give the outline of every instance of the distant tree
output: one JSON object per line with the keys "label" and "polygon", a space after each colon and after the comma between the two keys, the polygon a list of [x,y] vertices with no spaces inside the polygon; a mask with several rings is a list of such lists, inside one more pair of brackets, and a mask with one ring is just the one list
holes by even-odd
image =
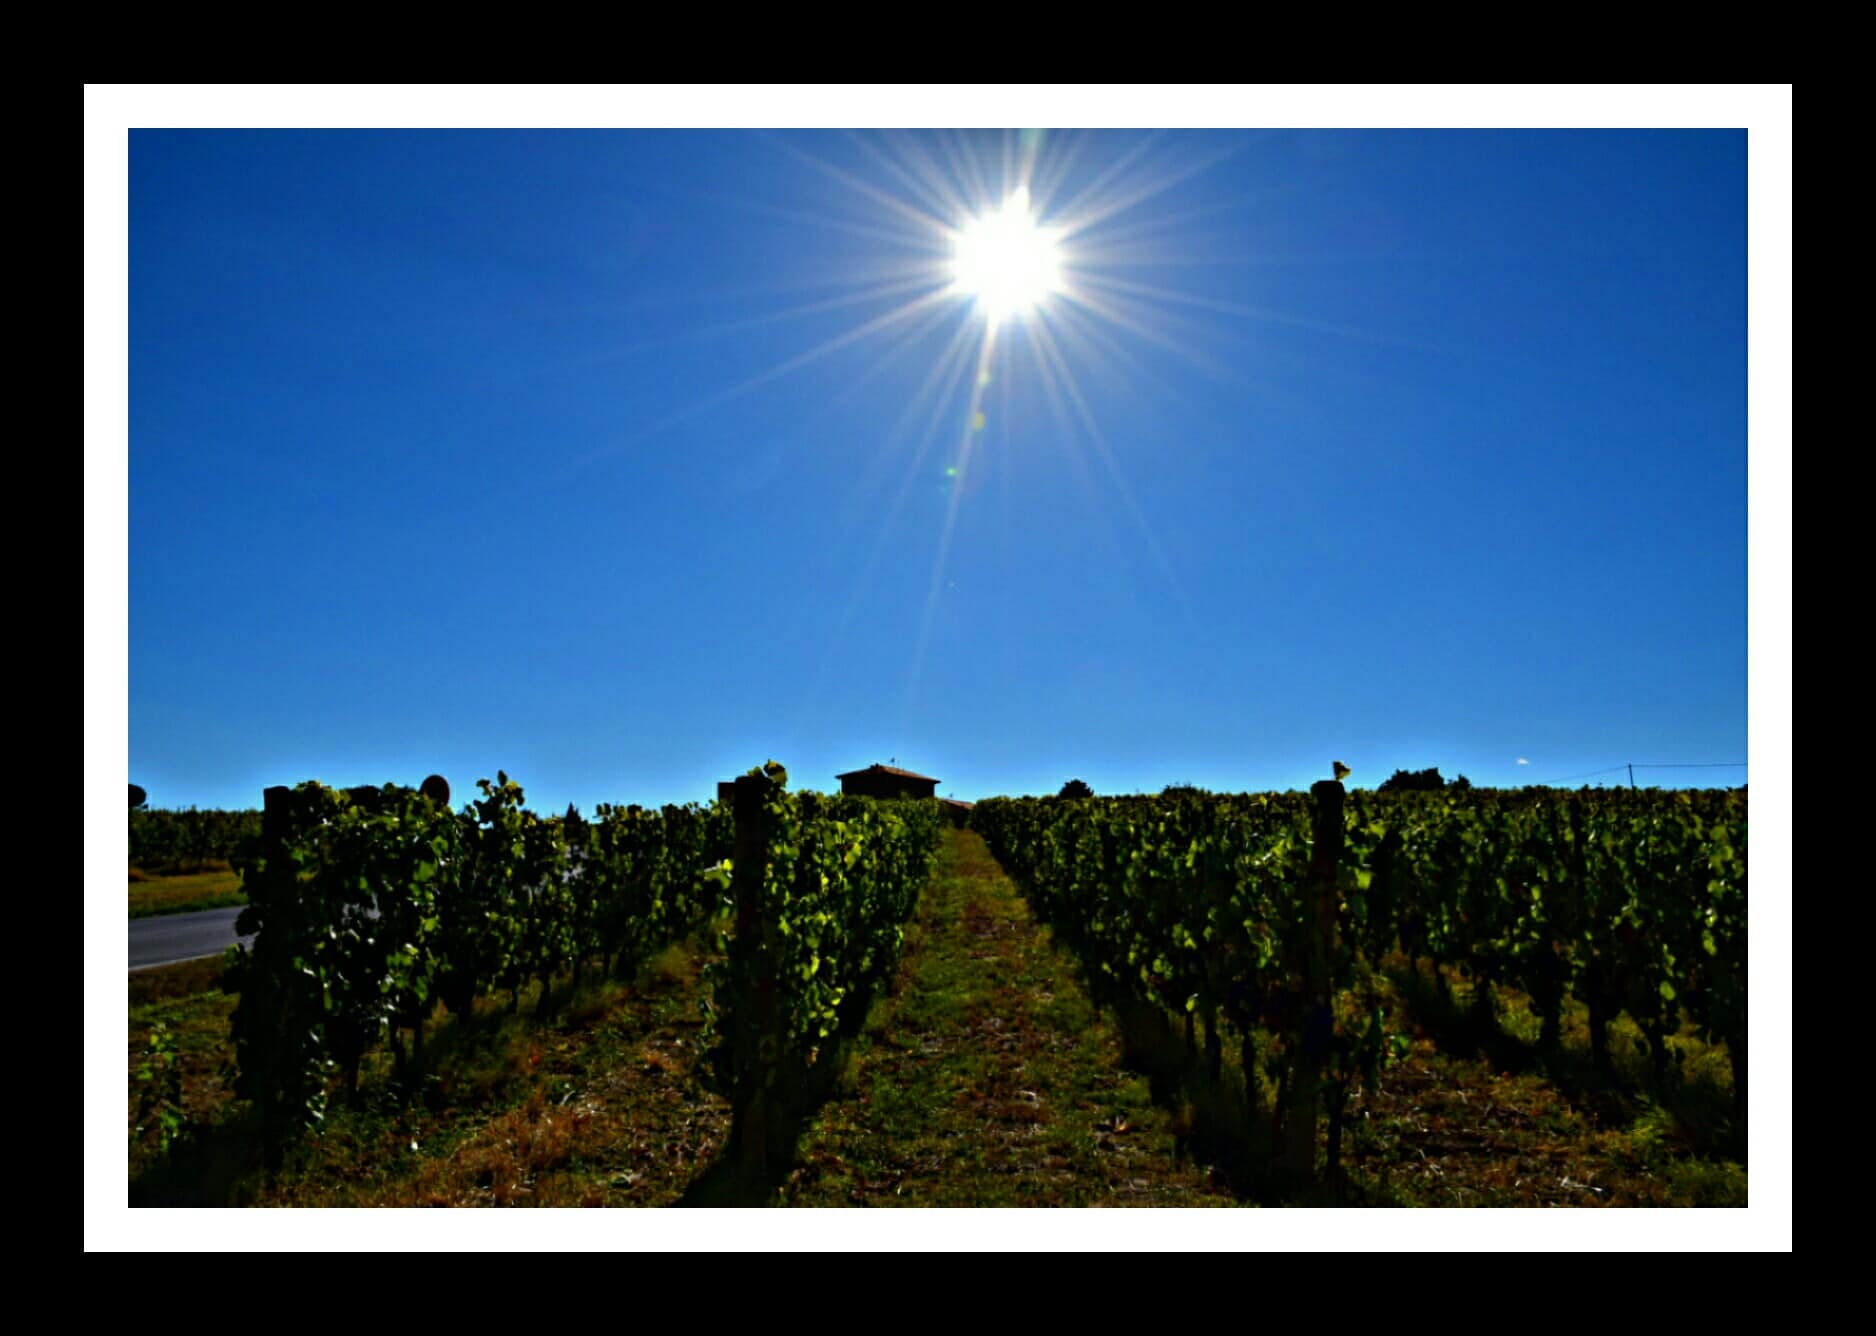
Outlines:
{"label": "distant tree", "polygon": [[1057,797],[1072,799],[1094,797],[1092,787],[1078,778],[1065,782]]}
{"label": "distant tree", "polygon": [[1460,774],[1448,786],[1452,791],[1465,792],[1472,788],[1472,784],[1468,777]]}
{"label": "distant tree", "polygon": [[1437,791],[1446,788],[1446,783],[1437,768],[1431,768],[1413,773],[1398,768],[1391,777],[1379,786],[1379,792]]}
{"label": "distant tree", "polygon": [[1195,785],[1183,783],[1166,785],[1161,792],[1161,796],[1168,797],[1193,797],[1204,796],[1207,791]]}
{"label": "distant tree", "polygon": [[143,788],[134,784],[129,784],[129,805],[132,810],[144,807],[147,801],[147,793]]}

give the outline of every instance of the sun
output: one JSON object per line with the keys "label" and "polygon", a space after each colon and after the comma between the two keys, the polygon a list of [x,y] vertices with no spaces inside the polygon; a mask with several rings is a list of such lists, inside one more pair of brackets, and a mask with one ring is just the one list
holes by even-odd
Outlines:
{"label": "sun", "polygon": [[992,325],[1033,312],[1049,295],[1063,291],[1063,262],[1059,230],[1042,227],[1034,216],[1027,187],[1018,187],[997,209],[969,218],[956,234],[952,261],[953,291],[973,299]]}

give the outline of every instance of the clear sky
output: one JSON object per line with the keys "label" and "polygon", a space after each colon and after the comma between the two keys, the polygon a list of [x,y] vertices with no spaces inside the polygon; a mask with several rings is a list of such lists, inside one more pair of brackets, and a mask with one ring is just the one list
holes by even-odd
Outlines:
{"label": "clear sky", "polygon": [[[1746,759],[1746,137],[1743,131],[1017,134],[140,132],[130,133],[129,774],[160,806],[254,806],[267,783],[451,780],[460,796],[502,767],[541,805],[683,801],[772,756],[809,788],[877,759],[925,772],[958,797],[1053,790],[1074,775],[1109,793],[1188,782],[1226,790],[1302,787],[1343,759],[1357,785],[1431,765],[1487,785],[1554,781],[1626,762],[1732,762]],[[986,360],[984,303],[952,288],[955,230],[1027,176],[1038,223],[1061,237],[1059,290],[997,323]],[[1644,773],[1655,782],[1741,783],[1741,770]]]}

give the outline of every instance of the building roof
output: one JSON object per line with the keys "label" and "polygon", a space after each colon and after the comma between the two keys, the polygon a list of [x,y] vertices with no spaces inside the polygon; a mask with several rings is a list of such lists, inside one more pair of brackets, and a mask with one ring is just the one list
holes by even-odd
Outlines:
{"label": "building roof", "polygon": [[960,808],[967,809],[973,808],[974,804],[970,802],[947,797],[939,799],[942,803]]}
{"label": "building roof", "polygon": [[878,773],[929,782],[936,784],[939,780],[900,768],[877,763],[864,769],[839,774],[835,778],[843,780],[873,773]]}

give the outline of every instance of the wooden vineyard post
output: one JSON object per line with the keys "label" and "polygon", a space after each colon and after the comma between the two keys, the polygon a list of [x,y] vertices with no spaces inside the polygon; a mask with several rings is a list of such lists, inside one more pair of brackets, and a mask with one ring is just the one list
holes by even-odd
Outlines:
{"label": "wooden vineyard post", "polygon": [[736,970],[743,975],[753,1014],[735,1019],[734,1041],[745,1048],[738,1058],[731,1138],[737,1168],[747,1176],[766,1174],[770,1141],[775,1132],[774,1077],[779,1054],[774,1020],[776,1008],[772,919],[763,903],[767,866],[765,806],[771,781],[764,775],[744,775],[735,780],[733,799],[735,834],[732,881],[736,914],[735,933],[731,948]]}
{"label": "wooden vineyard post", "polygon": [[1326,779],[1312,786],[1314,842],[1305,895],[1303,1006],[1303,1036],[1292,1085],[1290,1106],[1284,1113],[1284,1156],[1288,1175],[1298,1187],[1313,1181],[1318,1119],[1322,1100],[1322,1077],[1333,1035],[1332,982],[1331,972],[1338,912],[1337,869],[1344,841],[1343,820],[1344,789],[1340,782]]}
{"label": "wooden vineyard post", "polygon": [[270,786],[263,791],[262,834],[263,856],[272,859],[286,844],[289,832],[291,788],[284,786]]}
{"label": "wooden vineyard post", "polygon": [[[260,1021],[247,1027],[255,1039],[237,1045],[240,1065],[253,1079],[250,1093],[261,1132],[264,1158],[269,1167],[276,1167],[282,1155],[281,1116],[277,1095],[285,1074],[277,1068],[276,1050],[282,1047],[281,1037],[293,1020],[290,1000],[242,981],[238,1009]],[[293,793],[288,786],[271,786],[264,789],[260,852],[264,863],[258,885],[247,885],[248,903],[237,918],[237,934],[257,933],[252,950],[257,955],[270,950],[282,929],[275,928],[275,937],[264,940],[267,921],[293,911],[294,875],[285,855],[292,835]]]}

